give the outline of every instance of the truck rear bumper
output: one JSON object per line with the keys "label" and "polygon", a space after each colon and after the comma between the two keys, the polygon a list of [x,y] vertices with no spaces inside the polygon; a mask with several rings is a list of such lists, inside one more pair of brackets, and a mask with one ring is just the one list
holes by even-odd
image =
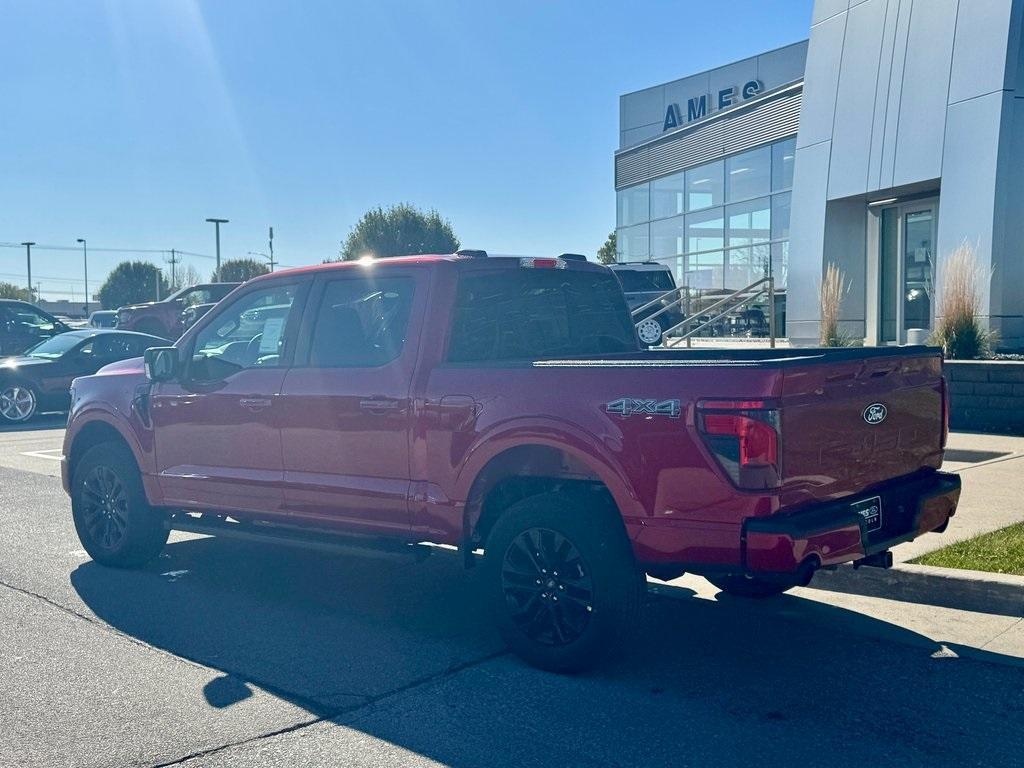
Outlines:
{"label": "truck rear bumper", "polygon": [[[949,519],[955,512],[962,484],[958,475],[940,472],[932,472],[923,476],[893,481],[854,497],[818,505],[790,514],[782,514],[767,518],[749,518],[743,528],[743,562],[745,570],[752,573],[792,573],[806,567],[811,560],[823,567],[858,560],[929,532],[944,529]],[[879,518],[876,522],[871,511],[877,507]]]}

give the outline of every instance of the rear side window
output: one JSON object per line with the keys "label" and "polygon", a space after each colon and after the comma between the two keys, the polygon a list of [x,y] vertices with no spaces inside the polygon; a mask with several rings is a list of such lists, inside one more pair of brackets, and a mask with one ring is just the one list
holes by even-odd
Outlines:
{"label": "rear side window", "polygon": [[626,270],[616,269],[614,271],[626,292],[666,292],[671,290],[675,287],[671,273],[667,270]]}
{"label": "rear side window", "polygon": [[382,365],[398,357],[405,343],[414,289],[414,281],[410,278],[376,278],[337,279],[326,284],[314,327],[310,350],[310,366],[323,368],[344,367],[372,367]]}
{"label": "rear side window", "polygon": [[482,362],[529,359],[549,359],[636,351],[637,343],[620,285],[610,272],[520,269],[467,275],[460,279],[447,357],[450,362]]}

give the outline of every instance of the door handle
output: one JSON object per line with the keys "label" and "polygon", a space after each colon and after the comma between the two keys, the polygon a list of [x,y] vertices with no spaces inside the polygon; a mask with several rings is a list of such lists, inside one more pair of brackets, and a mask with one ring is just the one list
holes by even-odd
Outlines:
{"label": "door handle", "polygon": [[388,412],[394,412],[401,409],[401,402],[395,399],[379,398],[368,398],[370,399],[361,400],[359,404],[361,410],[377,414],[382,414]]}
{"label": "door handle", "polygon": [[239,401],[240,406],[254,412],[266,409],[271,406],[272,402],[270,399],[264,398],[241,398]]}

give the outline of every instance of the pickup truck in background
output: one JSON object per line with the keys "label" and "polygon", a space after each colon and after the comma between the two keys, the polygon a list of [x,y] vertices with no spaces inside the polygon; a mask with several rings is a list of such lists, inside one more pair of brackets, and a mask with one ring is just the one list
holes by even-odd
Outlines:
{"label": "pickup truck in background", "polygon": [[195,285],[184,288],[160,301],[121,306],[117,311],[116,327],[121,330],[130,330],[170,339],[177,339],[185,330],[183,314],[188,308],[198,305],[212,305],[224,298],[241,283],[226,282]]}
{"label": "pickup truck in background", "polygon": [[808,582],[816,570],[847,562],[887,566],[891,546],[945,528],[958,503],[960,478],[940,472],[946,436],[946,394],[939,351],[923,347],[843,349],[641,350],[619,282],[605,266],[558,258],[498,258],[470,250],[453,255],[336,263],[279,272],[251,280],[197,322],[176,344],[75,380],[61,471],[83,547],[100,564],[137,567],[157,557],[172,529],[333,550],[401,554],[430,552],[425,543],[456,545],[470,566],[478,561],[498,628],[508,645],[534,666],[565,672],[593,666],[628,637],[641,606],[646,573],[664,579],[695,572],[728,593],[762,598]]}

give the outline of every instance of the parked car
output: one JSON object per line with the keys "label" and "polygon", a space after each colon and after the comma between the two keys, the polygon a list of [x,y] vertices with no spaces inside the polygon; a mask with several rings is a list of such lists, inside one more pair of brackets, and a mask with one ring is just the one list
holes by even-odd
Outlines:
{"label": "parked car", "polygon": [[188,306],[217,303],[241,283],[226,282],[196,285],[182,289],[161,301],[136,304],[118,308],[116,328],[126,330],[131,330],[172,339],[178,338],[184,330],[182,323],[182,313]]}
{"label": "parked car", "polygon": [[8,422],[23,422],[32,418],[37,412],[67,410],[70,403],[69,388],[73,379],[78,376],[94,374],[103,366],[129,358],[141,356],[148,347],[165,345],[168,340],[138,333],[91,329],[71,331],[42,341],[21,355],[0,359],[0,420]]}
{"label": "parked car", "polygon": [[578,670],[592,665],[627,638],[642,603],[645,571],[664,579],[697,572],[728,593],[761,598],[809,581],[817,569],[843,563],[888,566],[891,546],[946,527],[959,499],[960,477],[941,472],[948,412],[940,351],[923,347],[715,350],[641,350],[619,282],[604,266],[555,258],[492,258],[482,252],[338,263],[276,273],[251,280],[192,327],[176,344],[75,381],[61,471],[82,545],[98,563],[133,568],[157,558],[171,529],[347,552],[369,550],[384,555],[429,553],[422,541],[457,546],[470,566],[482,549],[483,585],[504,641],[530,663],[549,670]]}
{"label": "parked car", "polygon": [[98,310],[91,313],[89,317],[89,326],[96,328],[115,328],[117,319],[117,310]]}
{"label": "parked car", "polygon": [[[621,283],[631,312],[660,298],[662,299],[633,318],[639,338],[645,345],[656,346],[660,344],[664,333],[682,321],[685,317],[679,305],[669,306],[680,297],[677,293],[665,297],[666,293],[677,287],[671,269],[665,265],[655,262],[627,263],[609,265]],[[656,317],[652,316],[660,312]]]}
{"label": "parked car", "polygon": [[56,317],[27,302],[15,300],[0,300],[0,356],[13,355],[18,354],[42,341],[58,334],[67,332],[70,328]]}

